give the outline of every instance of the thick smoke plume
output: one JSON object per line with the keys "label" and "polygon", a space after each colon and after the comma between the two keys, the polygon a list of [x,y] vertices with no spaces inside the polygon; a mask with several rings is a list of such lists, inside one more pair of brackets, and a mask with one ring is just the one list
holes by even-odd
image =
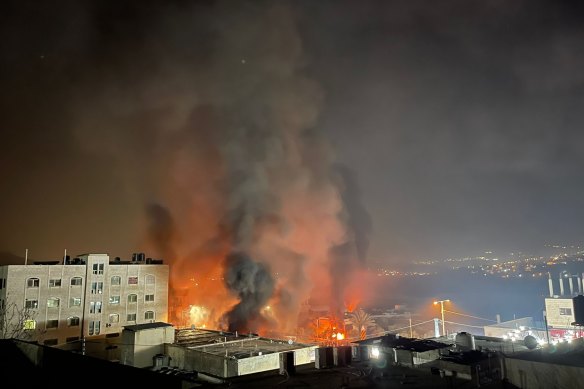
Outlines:
{"label": "thick smoke plume", "polygon": [[227,256],[225,263],[225,282],[227,286],[232,292],[236,293],[240,301],[226,314],[229,324],[229,330],[250,331],[259,327],[262,319],[260,312],[273,295],[274,291],[274,281],[271,275],[269,268],[266,264],[255,262],[244,253],[232,253]]}
{"label": "thick smoke plume", "polygon": [[[336,158],[328,142],[318,131],[318,114],[325,96],[318,84],[305,74],[306,59],[292,9],[284,3],[261,2],[217,3],[212,6],[144,9],[138,19],[117,24],[111,34],[119,34],[118,47],[107,48],[120,57],[95,68],[97,73],[84,82],[92,93],[79,101],[78,138],[97,152],[112,155],[125,190],[143,204],[156,197],[159,204],[146,208],[150,227],[146,234],[148,247],[171,262],[171,320],[183,325],[222,325],[232,330],[293,332],[296,328],[301,304],[312,298],[329,305],[337,313],[342,307],[352,271],[362,265],[367,249],[370,225],[349,170],[336,166]],[[142,31],[139,37],[129,32]]]}

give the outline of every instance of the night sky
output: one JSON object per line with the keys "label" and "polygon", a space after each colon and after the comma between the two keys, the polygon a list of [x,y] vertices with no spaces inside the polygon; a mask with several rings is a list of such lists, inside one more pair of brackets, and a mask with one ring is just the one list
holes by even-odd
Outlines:
{"label": "night sky", "polygon": [[[579,1],[293,1],[272,13],[273,2],[156,1],[8,1],[0,5],[0,252],[22,256],[27,247],[32,258],[57,258],[63,253],[104,252],[123,257],[145,248],[148,225],[146,206],[154,202],[172,208],[177,223],[205,212],[187,199],[202,188],[189,182],[191,156],[206,152],[200,138],[216,124],[212,107],[248,101],[244,93],[250,81],[267,87],[258,99],[280,99],[279,87],[268,84],[285,77],[262,77],[266,72],[301,75],[302,93],[285,96],[307,102],[301,111],[285,114],[328,140],[334,159],[351,170],[359,185],[361,200],[371,216],[369,259],[395,264],[426,258],[441,258],[491,250],[533,251],[548,243],[580,243],[584,232],[584,10]],[[195,139],[185,135],[190,125],[205,128]],[[256,103],[239,107],[240,111],[260,109]],[[319,160],[318,149],[311,157]]]}

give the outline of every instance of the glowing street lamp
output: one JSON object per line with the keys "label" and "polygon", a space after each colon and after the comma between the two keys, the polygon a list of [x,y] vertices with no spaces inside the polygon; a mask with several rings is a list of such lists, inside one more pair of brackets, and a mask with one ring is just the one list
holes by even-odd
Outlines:
{"label": "glowing street lamp", "polygon": [[442,335],[445,336],[446,334],[445,330],[444,313],[444,303],[446,302],[450,302],[449,298],[445,300],[441,300],[435,301],[432,303],[435,305],[440,304],[441,311],[442,329]]}

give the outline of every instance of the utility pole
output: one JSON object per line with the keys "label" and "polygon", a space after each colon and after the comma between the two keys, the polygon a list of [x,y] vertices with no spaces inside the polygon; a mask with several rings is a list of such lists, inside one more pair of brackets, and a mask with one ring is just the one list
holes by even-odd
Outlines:
{"label": "utility pole", "polygon": [[441,312],[442,330],[442,335],[445,336],[446,336],[445,328],[444,315],[444,303],[449,301],[451,300],[448,299],[444,300],[434,301],[434,305],[440,304]]}

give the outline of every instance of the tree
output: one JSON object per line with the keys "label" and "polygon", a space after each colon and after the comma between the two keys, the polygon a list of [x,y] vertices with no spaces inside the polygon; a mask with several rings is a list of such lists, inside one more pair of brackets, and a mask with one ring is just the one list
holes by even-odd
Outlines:
{"label": "tree", "polygon": [[366,338],[367,330],[370,326],[371,327],[375,326],[375,322],[372,317],[361,309],[357,311],[350,314],[349,320],[353,328],[353,330],[357,332],[357,336],[362,340]]}
{"label": "tree", "polygon": [[0,339],[8,339],[35,340],[39,334],[39,330],[36,327],[37,310],[18,306],[14,301],[6,304],[4,299],[0,305]]}

